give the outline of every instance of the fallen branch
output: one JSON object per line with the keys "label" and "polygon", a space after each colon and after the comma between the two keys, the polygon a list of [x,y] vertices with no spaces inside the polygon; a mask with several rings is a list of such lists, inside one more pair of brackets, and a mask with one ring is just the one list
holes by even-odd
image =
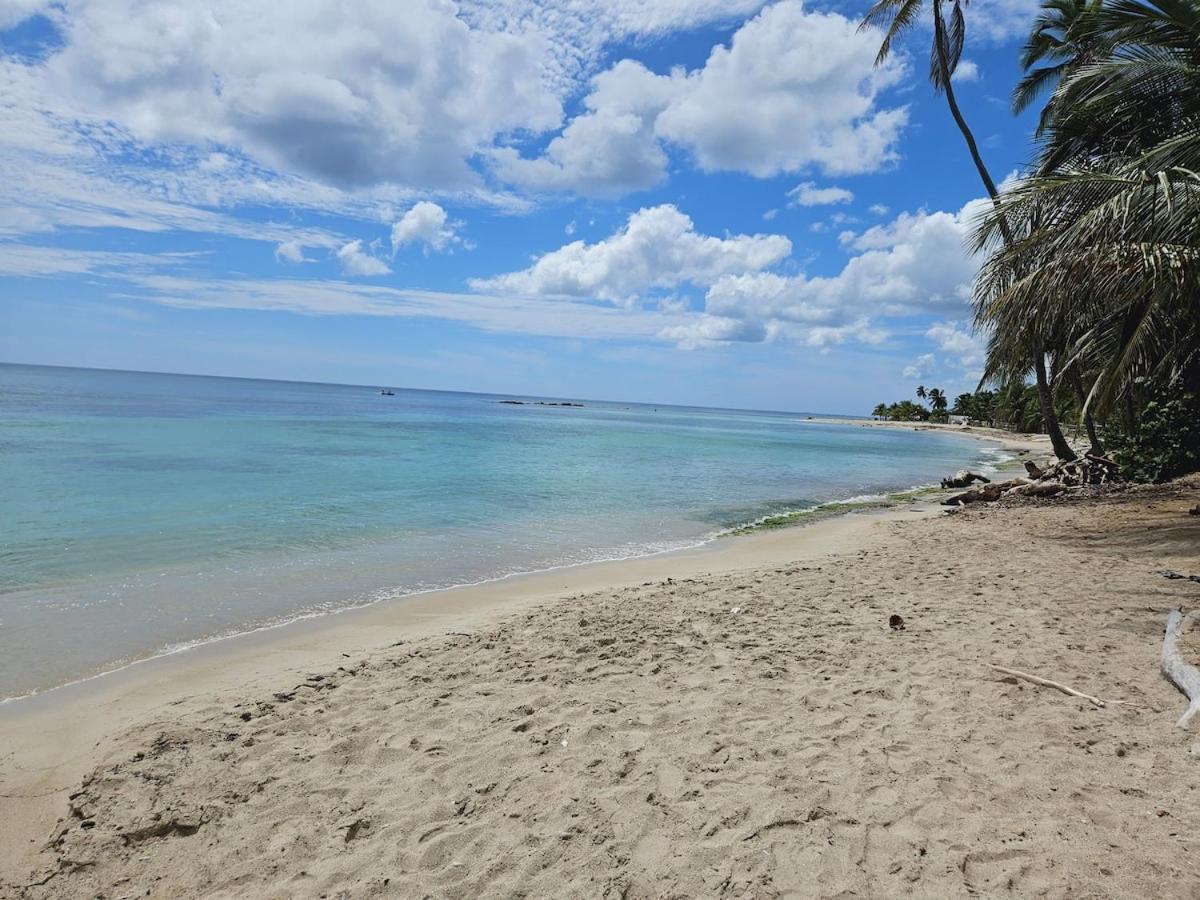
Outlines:
{"label": "fallen branch", "polygon": [[1174,609],[1168,616],[1163,646],[1161,667],[1164,675],[1178,687],[1188,698],[1190,702],[1189,706],[1177,723],[1178,728],[1187,728],[1191,720],[1200,710],[1200,669],[1185,660],[1179,648],[1179,640],[1194,621],[1200,627],[1200,611],[1195,610],[1185,615],[1181,609]]}
{"label": "fallen branch", "polygon": [[968,487],[977,481],[986,484],[990,483],[990,479],[982,475],[965,470],[957,470],[954,475],[942,480],[941,485],[944,488],[963,488]]}
{"label": "fallen branch", "polygon": [[1034,675],[1020,671],[992,664],[991,668],[1017,678],[1025,680],[1035,684],[1056,689],[1066,694],[1086,699],[1098,707],[1103,708],[1107,705],[1105,701],[1074,689],[1066,685]]}

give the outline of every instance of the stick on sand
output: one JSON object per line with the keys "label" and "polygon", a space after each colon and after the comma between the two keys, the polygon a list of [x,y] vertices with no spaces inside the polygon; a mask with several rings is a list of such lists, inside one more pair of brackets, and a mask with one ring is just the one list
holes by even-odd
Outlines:
{"label": "stick on sand", "polygon": [[1020,671],[992,664],[991,668],[1015,677],[1043,686],[1054,688],[1066,694],[1083,698],[1089,701],[1098,707],[1102,708],[1106,706],[1105,701],[1091,695],[1081,692],[1061,683]]}

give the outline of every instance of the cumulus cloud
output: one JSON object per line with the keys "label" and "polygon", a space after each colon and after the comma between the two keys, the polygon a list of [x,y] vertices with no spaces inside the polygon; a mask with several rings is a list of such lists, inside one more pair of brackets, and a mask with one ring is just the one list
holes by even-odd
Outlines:
{"label": "cumulus cloud", "polygon": [[942,321],[934,324],[925,332],[925,336],[933,340],[942,352],[954,358],[964,368],[974,368],[984,361],[986,353],[983,341],[976,335],[964,328],[956,321]]}
{"label": "cumulus cloud", "polygon": [[687,150],[703,170],[739,170],[761,177],[815,168],[832,175],[875,171],[895,157],[894,145],[907,121],[906,108],[879,108],[879,94],[900,79],[904,66],[895,59],[877,68],[873,63],[880,36],[876,32],[859,33],[855,22],[833,13],[806,12],[798,1],[782,0],[741,26],[728,45],[716,45],[702,68],[659,75],[637,62],[625,59],[594,78],[582,112],[535,158],[524,158],[512,147],[496,151],[491,160],[500,179],[536,190],[567,190],[585,194],[610,194],[652,187],[665,177],[667,159],[664,143]]}
{"label": "cumulus cloud", "polygon": [[664,327],[659,333],[659,337],[672,342],[682,349],[693,349],[731,342],[761,342],[767,338],[767,329],[765,324],[746,319],[716,316],[705,313],[697,316],[686,323]]}
{"label": "cumulus cloud", "polygon": [[366,251],[361,240],[353,240],[341,247],[336,254],[345,274],[355,276],[374,276],[388,274],[391,270],[385,262]]}
{"label": "cumulus cloud", "polygon": [[725,275],[761,271],[791,255],[791,241],[780,235],[739,235],[722,238],[698,233],[691,219],[671,204],[642,209],[631,215],[623,228],[610,237],[593,244],[577,240],[540,257],[529,268],[488,279],[476,279],[470,283],[475,290],[602,300],[629,305],[653,288],[671,288],[682,283],[708,285]]}
{"label": "cumulus cloud", "polygon": [[805,207],[848,203],[852,201],[854,196],[852,192],[847,189],[837,186],[819,187],[813,182],[809,181],[800,184],[788,191],[789,205]]}
{"label": "cumulus cloud", "polygon": [[456,228],[458,224],[450,221],[446,212],[440,205],[429,201],[420,201],[408,210],[393,226],[391,232],[391,242],[394,253],[407,244],[418,242],[424,244],[426,249],[441,252],[462,241],[456,233]]}
{"label": "cumulus cloud", "polygon": [[912,379],[917,380],[925,378],[931,373],[935,363],[935,359],[933,354],[923,354],[917,358],[914,362],[903,369],[902,376],[907,379]]}
{"label": "cumulus cloud", "polygon": [[978,66],[973,60],[967,59],[963,59],[959,63],[952,76],[952,80],[956,82],[972,82],[977,81],[981,78],[981,73]]}
{"label": "cumulus cloud", "polygon": [[584,99],[585,112],[575,118],[549,144],[541,158],[525,159],[513,148],[500,148],[492,154],[494,170],[503,180],[536,190],[575,191],[591,195],[613,195],[652,187],[665,177],[667,158],[653,131],[656,118],[678,92],[678,85],[669,77],[658,77],[636,61],[623,60],[593,79],[591,92]]}
{"label": "cumulus cloud", "polygon": [[345,5],[328,0],[314,0],[301,4],[256,4],[219,0],[201,5],[154,0],[76,0],[58,18],[65,45],[41,64],[43,76],[60,99],[77,109],[121,123],[135,139],[151,143],[178,141],[234,147],[281,170],[298,172],[345,188],[388,182],[458,187],[474,180],[467,159],[501,133],[517,129],[546,130],[562,118],[559,98],[544,74],[546,37],[535,32],[515,33],[475,30],[455,14],[453,5],[435,0],[412,0],[400,6],[378,0]]}
{"label": "cumulus cloud", "polygon": [[296,241],[286,241],[277,245],[275,252],[275,256],[278,261],[296,264],[306,261],[303,252],[303,247]]}
{"label": "cumulus cloud", "polygon": [[881,217],[887,215],[890,210],[888,206],[883,204],[878,203],[870,206],[867,210],[873,214]]}
{"label": "cumulus cloud", "polygon": [[[714,319],[693,322],[691,330],[678,328],[669,334],[683,346],[698,346],[721,340],[764,340],[782,335],[820,348],[852,341],[877,345],[889,336],[885,327],[876,323],[882,318],[963,312],[977,267],[964,248],[963,239],[978,201],[974,201],[958,213],[936,212],[902,213],[892,221],[846,237],[846,243],[855,253],[837,274],[823,276],[791,275],[762,271],[726,275],[716,280],[705,293],[704,313]],[[947,352],[956,352],[966,361],[970,356],[959,334],[934,325],[927,336],[945,342]]]}

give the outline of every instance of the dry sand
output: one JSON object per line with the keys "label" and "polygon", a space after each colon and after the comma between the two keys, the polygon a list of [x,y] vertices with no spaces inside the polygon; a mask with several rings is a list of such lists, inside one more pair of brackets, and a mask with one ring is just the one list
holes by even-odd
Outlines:
{"label": "dry sand", "polygon": [[[686,897],[1200,897],[1200,746],[1173,725],[1186,702],[1157,672],[1162,629],[1170,607],[1200,605],[1200,584],[1162,579],[1156,570],[1200,571],[1200,519],[1185,514],[1200,498],[1200,479],[1165,487],[937,515],[935,508],[856,516],[726,543],[723,549],[494,587],[491,605],[452,612],[461,626],[421,613],[375,610],[129,672],[0,716],[0,895],[21,897]],[[1101,708],[1046,688],[1006,681],[986,666],[993,662],[1037,673],[1118,703]],[[888,629],[893,612],[905,617],[905,631]],[[562,579],[588,592],[562,596]]]}

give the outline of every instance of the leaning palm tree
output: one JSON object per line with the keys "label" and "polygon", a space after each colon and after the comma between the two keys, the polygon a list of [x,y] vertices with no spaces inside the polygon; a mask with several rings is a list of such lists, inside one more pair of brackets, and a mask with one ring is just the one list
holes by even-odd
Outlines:
{"label": "leaning palm tree", "polygon": [[[981,181],[994,204],[998,198],[997,187],[980,154],[976,140],[959,107],[951,80],[961,58],[965,37],[965,0],[931,0],[933,27],[933,42],[931,47],[929,77],[935,91],[944,95],[951,114],[962,135]],[[876,27],[884,28],[884,37],[875,61],[877,67],[889,57],[894,41],[917,22],[924,6],[924,0],[877,0],[860,22],[859,31]],[[1030,348],[1030,358],[1035,377],[1044,426],[1057,456],[1062,459],[1074,459],[1075,455],[1063,435],[1056,416],[1046,368],[1046,346],[1036,345]],[[1007,228],[1006,223],[1001,219],[1001,228]],[[946,14],[947,4],[950,8],[948,21]]]}
{"label": "leaning palm tree", "polygon": [[996,355],[989,354],[989,365],[995,365],[1021,341],[1020,331],[1062,329],[1068,355],[1060,369],[1089,377],[1083,411],[1116,412],[1132,424],[1135,396],[1147,383],[1195,384],[1200,377],[1200,301],[1195,286],[1200,283],[1200,6],[1192,0],[1112,0],[1090,14],[1084,39],[1103,52],[1063,75],[1049,102],[1052,107],[1035,174],[1008,190],[976,231],[977,248],[993,250],[976,284],[976,321],[992,325]]}

